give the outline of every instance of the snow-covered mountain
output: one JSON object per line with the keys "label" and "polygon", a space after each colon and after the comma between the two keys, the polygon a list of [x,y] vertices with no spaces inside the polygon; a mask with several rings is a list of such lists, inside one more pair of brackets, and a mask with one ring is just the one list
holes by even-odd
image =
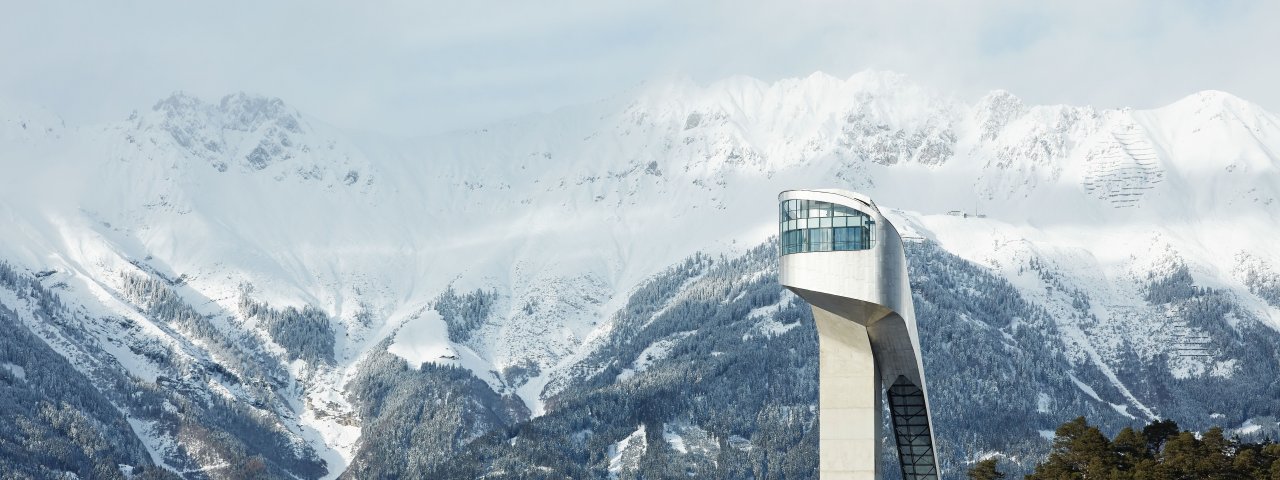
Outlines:
{"label": "snow-covered mountain", "polygon": [[[1195,425],[1222,424],[1244,434],[1277,430],[1280,329],[1280,132],[1280,117],[1224,92],[1201,92],[1154,110],[1029,105],[1001,90],[971,102],[940,94],[893,73],[865,72],[844,80],[821,74],[769,83],[738,77],[704,86],[679,79],[644,85],[611,99],[454,134],[408,140],[346,133],[300,113],[278,99],[236,93],[213,103],[178,93],[112,124],[68,127],[53,114],[0,107],[0,259],[12,273],[0,293],[0,309],[88,379],[127,422],[150,456],[117,463],[160,464],[191,477],[231,475],[256,456],[265,472],[309,477],[378,474],[377,450],[404,441],[423,450],[400,474],[424,474],[498,430],[558,421],[556,413],[594,389],[629,388],[662,378],[669,360],[721,333],[659,326],[681,306],[739,289],[774,293],[719,299],[742,331],[741,342],[807,338],[785,315],[806,315],[777,289],[763,244],[775,233],[776,192],[790,187],[843,187],[872,195],[912,243],[920,291],[954,283],[967,301],[1020,305],[1006,319],[922,314],[927,369],[964,373],[943,385],[1042,385],[1021,399],[1043,429],[1085,412],[1109,425],[1166,416]],[[731,434],[685,417],[643,423],[614,437],[583,440],[583,467],[617,475],[643,467],[634,445],[664,441],[678,452],[764,451],[746,430]],[[1016,449],[997,439],[949,437],[939,430],[953,462],[992,452],[1032,454],[1047,442],[1031,429]],[[1033,380],[940,366],[959,363],[1014,365],[1009,358],[1035,358],[1056,377]],[[1220,388],[1240,389],[1259,399],[1223,402],[1200,396]],[[965,358],[968,343],[987,345],[1004,360]],[[407,408],[424,415],[413,428],[387,421]],[[956,432],[981,414],[954,404]],[[949,314],[939,293],[916,298]]]}

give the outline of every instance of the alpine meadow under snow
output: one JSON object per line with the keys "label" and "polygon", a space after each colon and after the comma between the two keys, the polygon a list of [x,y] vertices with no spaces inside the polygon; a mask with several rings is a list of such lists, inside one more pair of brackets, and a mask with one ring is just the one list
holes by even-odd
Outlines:
{"label": "alpine meadow under snow", "polygon": [[408,140],[339,131],[270,97],[234,93],[214,102],[178,93],[106,125],[72,126],[37,108],[0,108],[0,325],[0,392],[0,447],[0,476],[241,478],[245,477],[626,478],[692,474],[718,478],[810,478],[816,476],[816,344],[807,307],[776,283],[776,193],[787,188],[847,188],[874,197],[909,241],[908,254],[943,469],[949,478],[977,460],[1001,454],[1014,469],[1031,467],[1049,450],[1043,432],[1082,414],[1109,432],[1164,417],[1196,430],[1218,425],[1249,439],[1280,435],[1280,136],[1280,117],[1225,92],[1204,91],[1154,110],[1026,105],[1010,92],[995,91],[972,103],[942,95],[893,73],[865,72],[844,80],[821,74],[771,83],[738,77],[703,86],[682,79],[648,84],[611,99],[464,132]]}

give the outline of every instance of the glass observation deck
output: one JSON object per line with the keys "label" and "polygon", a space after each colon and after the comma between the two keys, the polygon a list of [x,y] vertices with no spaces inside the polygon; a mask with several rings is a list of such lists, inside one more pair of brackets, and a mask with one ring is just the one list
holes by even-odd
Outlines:
{"label": "glass observation deck", "polygon": [[779,207],[779,235],[782,255],[810,252],[853,251],[871,249],[875,241],[875,222],[867,214],[848,206],[813,200],[784,200]]}

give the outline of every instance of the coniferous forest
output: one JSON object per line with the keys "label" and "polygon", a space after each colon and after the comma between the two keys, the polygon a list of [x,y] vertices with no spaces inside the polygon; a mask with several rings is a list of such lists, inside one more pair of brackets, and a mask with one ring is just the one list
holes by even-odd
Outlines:
{"label": "coniferous forest", "polygon": [[[1107,438],[1100,429],[1088,423],[1084,417],[1078,417],[1057,427],[1050,456],[1027,476],[1028,480],[1106,479],[1113,480],[1164,480],[1187,479],[1222,480],[1251,479],[1280,480],[1280,445],[1269,439],[1254,443],[1226,437],[1222,429],[1216,427],[1203,432],[1182,431],[1173,420],[1156,420],[1139,430],[1128,427],[1121,430],[1112,438]],[[979,462],[968,470],[968,478],[976,480],[993,480],[1007,478],[998,466],[999,458],[990,458]]]}

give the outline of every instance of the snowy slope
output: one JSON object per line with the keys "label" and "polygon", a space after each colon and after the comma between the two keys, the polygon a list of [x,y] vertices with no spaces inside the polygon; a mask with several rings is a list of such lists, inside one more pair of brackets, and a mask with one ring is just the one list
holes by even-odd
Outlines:
{"label": "snowy slope", "polygon": [[[697,251],[739,253],[774,234],[775,193],[795,187],[840,187],[862,191],[893,210],[898,228],[999,273],[1052,312],[1074,359],[1103,369],[1131,350],[1147,360],[1171,352],[1166,316],[1146,303],[1141,287],[1151,272],[1170,272],[1185,264],[1196,284],[1233,292],[1255,320],[1280,329],[1280,300],[1268,302],[1260,284],[1280,271],[1280,172],[1280,117],[1223,92],[1199,92],[1164,108],[1143,111],[1026,105],[1009,92],[994,92],[973,102],[947,97],[893,73],[865,72],[843,80],[822,74],[770,83],[739,77],[704,86],[680,79],[642,86],[615,98],[466,132],[412,140],[348,135],[294,110],[280,100],[236,93],[213,103],[179,93],[110,124],[68,128],[50,114],[0,110],[0,259],[34,272],[55,270],[66,297],[95,315],[127,317],[148,325],[122,290],[125,274],[170,278],[180,296],[227,332],[248,331],[289,371],[285,402],[298,410],[286,423],[328,461],[333,476],[350,460],[360,432],[342,390],[365,356],[390,337],[390,351],[410,361],[463,366],[499,392],[516,394],[538,415],[551,386],[611,333],[613,315],[641,281]],[[313,306],[333,318],[334,362],[327,365],[292,360],[240,306],[245,296],[275,308]],[[467,341],[451,341],[432,301],[448,289],[495,291],[497,301]],[[1179,376],[1231,376],[1239,357],[1173,357],[1164,366]],[[1126,392],[1106,400],[1136,417],[1158,415],[1150,400]],[[119,354],[134,376],[156,378],[156,367],[125,349]],[[183,344],[183,334],[155,326],[142,329],[157,341]],[[1072,290],[1088,293],[1088,309],[1073,304]],[[1116,376],[1116,391],[1130,392]]]}

